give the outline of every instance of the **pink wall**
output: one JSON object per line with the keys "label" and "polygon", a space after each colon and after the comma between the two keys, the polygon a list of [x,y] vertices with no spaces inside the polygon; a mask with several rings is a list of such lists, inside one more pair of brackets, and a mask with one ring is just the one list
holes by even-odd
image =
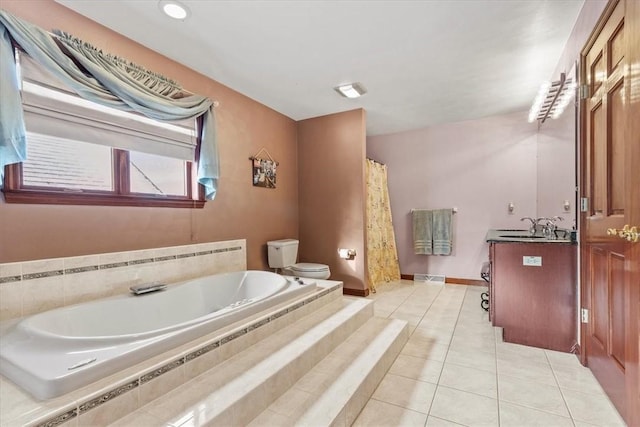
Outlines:
{"label": "pink wall", "polygon": [[[414,131],[367,138],[367,156],[387,164],[389,177],[389,189],[401,270],[402,274],[426,273],[439,274],[457,278],[478,279],[482,263],[488,259],[488,247],[483,238],[489,228],[524,228],[520,217],[536,215],[537,172],[536,125],[527,123],[527,112],[440,125]],[[414,255],[412,245],[412,227],[410,209],[415,208],[435,209],[455,207],[459,208],[453,223],[454,233],[452,256],[434,256]],[[509,214],[507,208],[510,201],[516,205],[514,214]]]}
{"label": "pink wall", "polygon": [[553,76],[549,77],[558,78],[561,72],[568,72],[574,62],[579,59],[580,53],[599,18],[609,0],[586,0],[577,19],[571,34],[559,59]]}
{"label": "pink wall", "polygon": [[[367,155],[389,165],[389,188],[402,274],[425,273],[444,274],[450,277],[478,279],[480,266],[487,258],[487,247],[483,240],[487,228],[524,228],[519,218],[523,216],[561,216],[566,220],[560,225],[571,229],[575,215],[575,110],[568,108],[559,119],[547,121],[539,127],[535,124],[528,124],[525,112],[464,122],[441,125],[410,132],[367,138]],[[454,216],[454,251],[451,257],[421,256],[413,254],[412,245],[410,208],[441,208],[457,206],[460,212]],[[568,72],[575,61],[606,5],[607,0],[591,0],[585,2],[551,79],[558,79],[561,72]],[[517,206],[513,215],[508,215],[506,207],[510,200]],[[565,213],[562,206],[565,199],[571,202],[571,211]]]}
{"label": "pink wall", "polygon": [[[543,217],[559,216],[564,219],[558,225],[563,228],[572,228],[576,217],[575,138],[575,127],[576,113],[574,108],[568,108],[557,120],[548,120],[540,126],[537,139],[537,154],[538,158],[537,167],[537,217]],[[565,211],[563,206],[565,199],[571,203],[570,211]]]}
{"label": "pink wall", "polygon": [[[538,211],[541,216],[551,216],[560,214],[565,219],[563,226],[572,227],[576,218],[575,193],[576,182],[574,177],[576,171],[575,162],[576,154],[575,149],[576,133],[575,122],[577,113],[575,108],[568,107],[559,119],[547,121],[540,126],[538,137]],[[554,73],[550,78],[555,80],[559,78],[561,72],[569,72],[573,64],[579,60],[581,51],[607,4],[607,0],[591,0],[585,2],[559,60]],[[563,213],[559,205],[563,199],[571,199],[571,212]],[[580,286],[577,286],[576,301],[576,306],[580,307]],[[576,336],[580,338],[580,322],[578,318]],[[577,309],[575,314],[579,317]]]}
{"label": "pink wall", "polygon": [[[562,226],[568,228],[573,227],[576,216],[575,198],[576,194],[575,142],[576,136],[575,126],[576,116],[576,110],[570,105],[566,109],[562,116],[556,120],[551,119],[540,125],[538,137],[538,216],[554,216],[558,215],[564,218]],[[580,51],[586,42],[599,17],[607,4],[607,0],[591,0],[585,2],[556,67],[554,74],[549,79],[558,80],[562,72],[569,73],[573,65],[579,59]],[[571,206],[570,212],[565,212],[562,206],[564,200],[570,200]]]}

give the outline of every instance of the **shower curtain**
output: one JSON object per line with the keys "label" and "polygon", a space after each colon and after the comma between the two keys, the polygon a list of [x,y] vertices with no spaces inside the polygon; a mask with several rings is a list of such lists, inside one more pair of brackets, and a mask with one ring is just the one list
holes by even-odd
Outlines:
{"label": "shower curtain", "polygon": [[367,190],[366,218],[367,228],[367,259],[368,265],[367,280],[370,291],[376,293],[376,286],[382,283],[400,280],[400,273],[389,198],[387,182],[387,166],[368,159],[366,159]]}

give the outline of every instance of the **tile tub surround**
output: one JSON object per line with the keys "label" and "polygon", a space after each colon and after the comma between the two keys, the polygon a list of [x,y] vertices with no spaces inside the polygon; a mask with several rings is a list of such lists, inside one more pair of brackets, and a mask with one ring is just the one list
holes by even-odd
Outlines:
{"label": "tile tub surround", "polygon": [[81,419],[97,425],[110,423],[211,368],[269,335],[274,331],[293,323],[322,306],[337,302],[342,296],[342,286],[341,282],[319,281],[318,291],[298,299],[278,306],[268,312],[260,313],[238,323],[167,352],[81,389],[58,398],[40,402],[35,400],[4,378],[0,376],[0,425],[52,426],[61,424],[76,425]]}
{"label": "tile tub surround", "polygon": [[189,280],[169,287],[164,291],[141,296],[127,294],[59,308],[20,319],[15,326],[0,332],[0,373],[30,393],[38,400],[46,400],[71,392],[170,349],[174,348],[284,302],[292,300],[317,289],[315,281],[304,279],[298,284],[270,271],[244,271],[219,274]]}
{"label": "tile tub surround", "polygon": [[246,270],[246,240],[235,240],[151,249],[32,261],[26,262],[0,264],[0,321],[20,317],[45,311],[59,307],[120,294],[128,293],[130,286],[155,282],[174,283],[208,275],[228,272]]}

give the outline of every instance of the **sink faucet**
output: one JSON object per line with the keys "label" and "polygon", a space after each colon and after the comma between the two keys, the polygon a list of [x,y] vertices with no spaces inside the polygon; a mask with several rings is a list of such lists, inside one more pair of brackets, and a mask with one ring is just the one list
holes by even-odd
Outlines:
{"label": "sink faucet", "polygon": [[559,216],[555,216],[551,218],[539,218],[540,222],[544,221],[545,223],[542,229],[544,236],[549,237],[556,237],[555,232],[557,228],[556,220],[557,221],[561,221],[564,219],[563,218]]}
{"label": "sink faucet", "polygon": [[522,220],[520,221],[529,220],[531,223],[531,228],[530,226],[529,231],[532,235],[536,232],[539,219],[534,219],[530,217],[524,217],[520,219]]}

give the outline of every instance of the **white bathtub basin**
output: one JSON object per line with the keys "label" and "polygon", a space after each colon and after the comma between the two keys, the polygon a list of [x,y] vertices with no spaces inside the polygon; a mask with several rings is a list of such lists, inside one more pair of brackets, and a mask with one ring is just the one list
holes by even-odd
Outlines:
{"label": "white bathtub basin", "polygon": [[3,331],[0,337],[0,373],[39,399],[48,399],[71,391],[174,347],[180,345],[314,289],[316,284],[308,282],[303,284],[286,280],[283,276],[263,271],[243,271],[200,278],[171,286],[167,290],[138,296],[121,296],[60,308],[25,318]]}

